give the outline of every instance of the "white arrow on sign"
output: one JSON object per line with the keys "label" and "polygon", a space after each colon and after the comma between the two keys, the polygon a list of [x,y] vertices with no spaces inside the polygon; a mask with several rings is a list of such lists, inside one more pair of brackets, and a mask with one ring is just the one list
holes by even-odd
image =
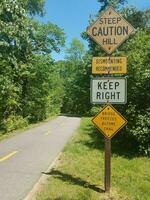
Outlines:
{"label": "white arrow on sign", "polygon": [[107,77],[105,78],[95,78],[91,79],[91,103],[94,104],[102,104],[106,103],[117,104],[126,104],[127,100],[127,79],[125,78],[117,78]]}

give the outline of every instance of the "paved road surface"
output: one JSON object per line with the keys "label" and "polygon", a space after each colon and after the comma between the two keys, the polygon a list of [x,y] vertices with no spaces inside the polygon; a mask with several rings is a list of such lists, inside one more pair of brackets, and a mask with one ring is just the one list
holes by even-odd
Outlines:
{"label": "paved road surface", "polygon": [[46,171],[50,165],[59,153],[63,148],[66,143],[73,134],[78,126],[80,122],[80,118],[59,116],[59,117],[49,122],[43,124],[35,128],[33,128],[6,140],[0,142],[0,200],[23,200],[41,176],[41,172]]}

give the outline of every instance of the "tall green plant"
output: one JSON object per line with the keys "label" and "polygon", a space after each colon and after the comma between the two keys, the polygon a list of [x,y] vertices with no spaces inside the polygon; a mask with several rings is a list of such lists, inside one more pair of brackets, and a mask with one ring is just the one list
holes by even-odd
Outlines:
{"label": "tall green plant", "polygon": [[[41,14],[44,12],[44,0],[24,0],[26,1],[18,0],[14,1],[10,0],[0,1],[0,72],[1,70],[0,79],[0,121],[2,126],[7,130],[13,129],[13,128],[13,124],[18,124],[14,126],[15,127],[19,127],[18,123],[23,124],[21,120],[32,118],[33,110],[29,108],[30,112],[26,111],[24,105],[28,105],[30,98],[35,100],[31,102],[42,108],[44,101],[46,102],[44,106],[48,108],[43,109],[43,113],[36,113],[36,118],[37,120],[45,118],[48,114],[46,113],[54,112],[54,108],[50,111],[49,107],[55,107],[55,102],[51,96],[51,101],[46,101],[44,100],[49,98],[49,93],[45,93],[43,98],[46,98],[41,102],[40,99],[44,90],[46,82],[46,80],[48,85],[50,82],[49,77],[45,80],[38,80],[38,76],[35,76],[34,82],[31,81],[33,77],[33,68],[35,74],[38,74],[43,65],[46,71],[41,71],[41,79],[45,73],[51,76],[51,83],[56,81],[55,80],[58,75],[52,70],[54,63],[49,62],[47,65],[44,55],[49,55],[53,51],[59,52],[61,47],[64,43],[65,38],[64,35],[63,30],[58,27],[58,26],[51,23],[45,24],[41,24],[37,22],[33,21],[30,15]],[[28,89],[33,88],[38,91],[35,96],[34,92],[28,93]],[[60,105],[56,103],[58,106],[58,111],[60,106]],[[51,70],[51,75],[49,74],[49,70]],[[39,62],[43,59],[43,63]],[[32,107],[36,110],[35,106]],[[30,87],[28,86],[30,81]],[[50,89],[52,94],[52,88]],[[36,103],[37,100],[39,104]],[[10,125],[8,128],[8,123]]]}

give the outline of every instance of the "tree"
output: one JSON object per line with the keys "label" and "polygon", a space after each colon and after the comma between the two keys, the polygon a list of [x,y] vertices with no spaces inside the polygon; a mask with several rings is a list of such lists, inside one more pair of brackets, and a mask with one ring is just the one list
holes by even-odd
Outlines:
{"label": "tree", "polygon": [[[45,66],[46,73],[48,77],[52,76],[51,77],[51,82],[55,82],[56,76],[53,70],[50,76],[49,69],[49,68],[53,67],[54,63],[46,63],[44,55],[49,54],[53,51],[59,51],[61,47],[64,43],[64,34],[62,29],[55,25],[51,23],[45,24],[43,25],[39,23],[34,22],[32,18],[28,14],[40,14],[43,10],[44,1],[30,0],[26,1],[18,0],[14,1],[10,0],[6,0],[0,3],[0,68],[1,72],[0,79],[0,115],[1,127],[3,126],[7,132],[19,127],[19,123],[22,124],[26,124],[26,120],[29,119],[33,112],[25,112],[25,107],[23,106],[28,104],[24,100],[28,101],[34,93],[28,94],[28,89],[37,87],[37,90],[42,93],[44,89],[44,80],[37,84],[31,81],[33,75],[32,71],[34,67],[34,73],[38,74],[39,69],[37,67],[39,63]],[[51,101],[47,100],[46,106],[55,107],[54,99],[52,96]],[[42,113],[42,118],[40,111],[38,116],[36,116],[36,119],[43,119],[48,114]],[[42,111],[45,112],[54,112],[54,109],[50,109],[46,109]],[[34,104],[38,99],[39,95],[40,94],[36,93],[37,96],[34,99]],[[45,93],[44,99],[49,98],[49,93]],[[38,101],[40,106],[42,107],[44,101]],[[58,106],[58,111],[61,103],[56,103]],[[43,60],[43,63],[39,62],[38,59]],[[47,78],[46,80],[49,85],[49,78]],[[39,54],[44,57],[38,56]],[[28,86],[30,81],[30,87]],[[32,108],[35,109],[34,105]],[[27,94],[29,95],[27,99]],[[37,78],[39,77],[35,76]]]}
{"label": "tree", "polygon": [[73,38],[69,48],[66,49],[66,56],[65,56],[67,60],[73,61],[74,62],[81,61],[83,56],[85,52],[84,46],[78,39],[74,38],[74,40]]}
{"label": "tree", "polygon": [[121,107],[123,113],[129,121],[128,123],[127,130],[125,134],[133,138],[135,142],[135,146],[141,154],[142,153],[148,155],[150,155],[150,137],[149,133],[150,121],[150,116],[149,114],[150,108],[149,104],[150,100],[150,95],[148,91],[150,90],[150,86],[149,82],[150,78],[150,52],[149,54],[150,46],[150,31],[148,30],[140,30],[135,34],[133,38],[124,45],[121,50],[124,51],[128,58],[128,101],[127,105],[122,108]]}
{"label": "tree", "polygon": [[0,66],[1,72],[0,97],[1,95],[0,115],[1,119],[7,119],[10,115],[15,115],[21,111],[21,107],[20,100],[22,93],[22,88],[24,76],[26,76],[28,70],[26,64],[31,61],[32,57],[32,51],[31,47],[32,45],[32,41],[30,37],[31,31],[29,24],[29,21],[27,17],[23,6],[21,2],[17,1],[6,0],[6,1],[0,3],[0,48],[1,62]]}
{"label": "tree", "polygon": [[57,67],[59,67],[61,76],[64,80],[65,96],[64,94],[63,103],[62,112],[66,113],[77,114],[82,114],[86,112],[89,105],[88,103],[87,105],[88,94],[86,88],[89,87],[88,77],[86,75],[86,71],[85,66],[83,60],[85,49],[84,51],[84,46],[81,41],[77,40],[78,39],[73,39],[69,47],[67,48],[66,53],[66,57],[65,61],[62,61],[57,63]]}
{"label": "tree", "polygon": [[112,7],[117,8],[121,5],[123,5],[128,1],[124,0],[99,0],[97,1],[101,3],[99,4],[103,4],[102,5],[99,11],[100,12],[104,10],[109,6],[114,6]]}
{"label": "tree", "polygon": [[140,28],[144,29],[150,27],[150,9],[144,10],[138,10],[137,8],[133,7],[126,7],[122,9],[121,12],[122,14],[127,20],[128,21],[136,28]]}
{"label": "tree", "polygon": [[34,33],[32,37],[33,43],[33,52],[37,54],[49,54],[53,51],[58,52],[56,53],[60,52],[60,48],[65,45],[65,37],[63,29],[60,28],[56,25],[50,22],[49,22],[46,24],[42,24],[36,21],[33,21],[32,24],[33,30],[34,28]]}
{"label": "tree", "polygon": [[31,14],[32,16],[38,14],[36,15],[40,15],[43,16],[44,14],[44,10],[45,0],[24,0],[25,5],[25,9],[29,12],[30,16]]}
{"label": "tree", "polygon": [[62,80],[58,72],[55,68],[55,66],[54,62],[50,56],[45,54],[46,55],[40,54],[42,55],[34,55],[34,58],[31,66],[29,70],[30,75],[28,77],[26,87],[26,92],[24,93],[24,97],[22,98],[23,112],[23,117],[26,118],[32,122],[34,122],[42,120],[47,118],[54,114],[58,114],[62,105],[62,101],[64,93],[64,88],[62,82]]}

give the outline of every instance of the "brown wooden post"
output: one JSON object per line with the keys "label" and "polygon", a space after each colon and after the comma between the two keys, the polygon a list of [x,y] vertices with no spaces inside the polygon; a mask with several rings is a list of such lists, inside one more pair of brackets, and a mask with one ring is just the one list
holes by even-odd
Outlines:
{"label": "brown wooden post", "polygon": [[111,178],[111,139],[105,138],[105,181],[104,179],[105,185],[105,192],[110,192]]}

